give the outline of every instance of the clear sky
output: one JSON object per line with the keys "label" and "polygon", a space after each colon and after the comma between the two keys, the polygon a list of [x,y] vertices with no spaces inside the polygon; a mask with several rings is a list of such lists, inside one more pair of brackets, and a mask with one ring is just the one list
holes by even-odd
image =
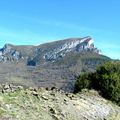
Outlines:
{"label": "clear sky", "polygon": [[35,45],[43,43],[50,41],[57,40],[65,38],[74,37],[81,37],[90,36],[94,38],[95,44],[98,48],[102,50],[103,54],[104,54],[113,58],[120,59],[120,0],[1,0],[0,3],[0,46],[2,47],[5,43],[20,44],[31,44]]}

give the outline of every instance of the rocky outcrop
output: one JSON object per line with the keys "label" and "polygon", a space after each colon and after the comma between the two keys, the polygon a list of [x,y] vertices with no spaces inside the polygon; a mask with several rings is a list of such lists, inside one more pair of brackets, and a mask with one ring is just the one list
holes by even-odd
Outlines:
{"label": "rocky outcrop", "polygon": [[2,63],[2,61],[4,62],[11,61],[9,62],[13,61],[17,61],[21,59],[22,57],[21,53],[15,49],[14,48],[13,46],[9,44],[5,44],[3,48],[1,49],[0,50],[0,60]]}
{"label": "rocky outcrop", "polygon": [[73,52],[79,52],[79,53],[83,51],[92,51],[96,53],[100,54],[100,51],[96,48],[94,46],[94,42],[92,38],[90,37],[84,37],[86,38],[81,38],[71,39],[65,42],[65,43],[54,49],[53,49],[50,51],[44,54],[43,58],[44,56],[44,60],[45,59],[49,61],[53,61],[59,58],[63,58],[66,54],[72,51]]}
{"label": "rocky outcrop", "polygon": [[15,91],[24,89],[23,86],[15,86],[11,84],[2,84],[1,86],[0,84],[0,89],[2,93],[6,93],[15,92]]}

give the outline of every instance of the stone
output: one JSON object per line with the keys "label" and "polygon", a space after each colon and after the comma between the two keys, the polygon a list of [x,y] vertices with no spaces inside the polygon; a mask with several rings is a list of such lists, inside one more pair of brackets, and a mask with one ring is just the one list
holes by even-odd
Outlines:
{"label": "stone", "polygon": [[58,89],[56,87],[52,87],[51,90],[53,90]]}
{"label": "stone", "polygon": [[56,115],[52,115],[53,119],[55,120],[59,120],[58,116]]}
{"label": "stone", "polygon": [[30,91],[34,91],[34,88],[33,87],[29,87],[29,89]]}
{"label": "stone", "polygon": [[10,86],[6,84],[7,85],[4,85],[3,89],[5,90],[10,89]]}
{"label": "stone", "polygon": [[14,86],[11,88],[11,92],[14,92],[18,90],[18,88]]}
{"label": "stone", "polygon": [[41,96],[44,100],[48,100],[48,97],[47,97],[43,95]]}
{"label": "stone", "polygon": [[55,93],[51,92],[50,95],[55,96]]}
{"label": "stone", "polygon": [[17,86],[19,90],[23,90],[25,88],[22,86]]}
{"label": "stone", "polygon": [[35,97],[39,97],[39,95],[36,91],[32,91],[32,95],[37,96]]}
{"label": "stone", "polygon": [[57,112],[54,108],[50,107],[49,106],[50,110],[49,108],[50,113],[55,114],[57,114]]}

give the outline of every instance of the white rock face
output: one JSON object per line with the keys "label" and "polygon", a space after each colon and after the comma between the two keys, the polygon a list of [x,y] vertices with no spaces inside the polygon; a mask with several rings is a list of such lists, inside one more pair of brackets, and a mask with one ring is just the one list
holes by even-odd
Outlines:
{"label": "white rock face", "polygon": [[90,52],[90,50],[95,52],[98,53],[99,53],[99,50],[98,49],[94,47],[94,40],[90,37],[86,37],[84,38],[76,39],[68,40],[68,42],[66,42],[62,45],[57,48],[52,50],[52,51],[46,53],[43,57],[44,59],[53,60],[54,60],[60,57],[64,57],[66,53],[70,52],[71,51],[80,52],[85,50],[85,51],[89,50]]}
{"label": "white rock face", "polygon": [[5,44],[3,48],[1,49],[0,50],[0,61],[2,61],[6,62],[7,60],[10,61],[8,60],[12,61],[14,59],[18,60],[22,57],[19,51],[16,50],[12,48],[12,46],[8,44]]}
{"label": "white rock face", "polygon": [[88,37],[81,39],[76,39],[64,44],[60,49],[59,47],[57,51],[61,51],[67,49],[71,49],[71,50],[76,47],[76,46],[82,44],[80,45],[84,44],[86,48],[92,47],[91,46],[94,42],[92,38]]}

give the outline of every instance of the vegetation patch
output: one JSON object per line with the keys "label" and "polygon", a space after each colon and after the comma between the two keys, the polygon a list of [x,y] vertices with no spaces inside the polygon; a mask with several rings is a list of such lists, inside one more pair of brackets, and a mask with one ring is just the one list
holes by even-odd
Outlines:
{"label": "vegetation patch", "polygon": [[0,116],[3,116],[6,112],[4,109],[0,108]]}
{"label": "vegetation patch", "polygon": [[108,62],[101,66],[97,68],[96,72],[92,73],[85,73],[80,75],[77,79],[76,84],[75,82],[75,87],[74,91],[75,93],[80,91],[85,88],[91,89],[95,89],[99,91],[102,95],[104,97],[116,103],[120,106],[120,61],[110,61],[112,62]]}

